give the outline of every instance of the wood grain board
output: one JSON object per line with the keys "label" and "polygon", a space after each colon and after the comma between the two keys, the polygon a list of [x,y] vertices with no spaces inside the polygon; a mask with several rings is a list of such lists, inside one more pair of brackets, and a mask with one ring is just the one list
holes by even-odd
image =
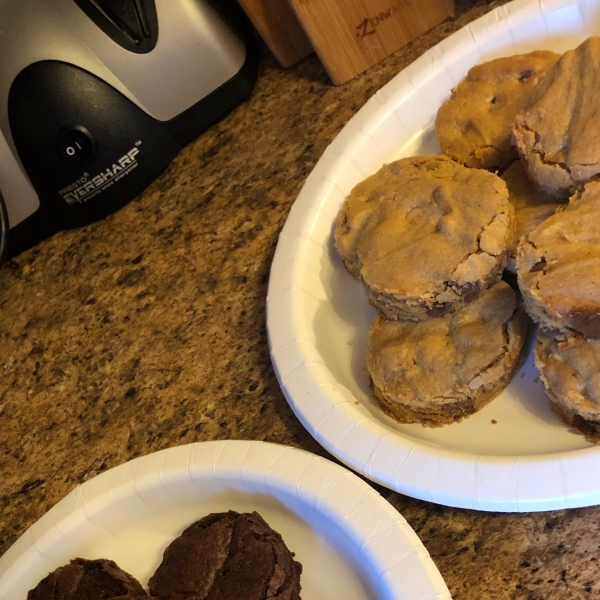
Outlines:
{"label": "wood grain board", "polygon": [[281,66],[285,68],[290,67],[313,52],[311,43],[298,20],[288,0],[237,0],[244,10],[269,48],[273,53]]}
{"label": "wood grain board", "polygon": [[334,83],[338,84],[346,82],[452,15],[454,11],[454,0],[289,0],[301,24]]}

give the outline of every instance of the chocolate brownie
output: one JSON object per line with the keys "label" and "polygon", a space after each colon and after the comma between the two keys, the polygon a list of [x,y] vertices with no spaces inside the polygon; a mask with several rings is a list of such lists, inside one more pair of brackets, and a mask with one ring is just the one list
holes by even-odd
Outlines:
{"label": "chocolate brownie", "polygon": [[499,58],[474,66],[452,92],[451,97],[439,108],[435,123],[436,132],[442,152],[470,167],[490,169],[501,169],[517,158],[517,150],[512,146],[511,129],[517,114],[529,103],[532,93],[541,77],[560,56],[550,51],[536,51],[531,53]]}
{"label": "chocolate brownie", "polygon": [[528,175],[538,188],[559,197],[567,197],[586,183],[600,176],[600,123],[598,117],[598,98],[600,94],[600,37],[590,37],[574,50],[567,51],[546,73],[534,90],[529,105],[517,116],[513,130],[513,140],[526,163]]}
{"label": "chocolate brownie", "polygon": [[435,427],[461,420],[483,407],[504,389],[516,368],[526,329],[526,320],[515,293],[507,283],[501,281],[490,288],[478,299],[453,314],[418,322],[388,320],[378,315],[371,326],[367,354],[367,363],[375,395],[385,413],[402,423],[420,422],[424,425]]}
{"label": "chocolate brownie", "polygon": [[257,512],[241,514],[233,511],[223,513],[213,513],[191,525],[165,549],[162,562],[149,582],[150,593],[162,600],[300,600],[300,575],[303,568],[286,546],[280,534],[271,529]]}
{"label": "chocolate brownie", "polygon": [[444,156],[432,155],[405,158],[383,166],[378,172],[357,185],[349,195],[340,213],[335,231],[335,246],[350,273],[362,282],[371,304],[387,318],[419,321],[455,310],[479,296],[481,292],[499,279],[505,266],[508,244],[512,240],[514,213],[505,183],[497,176],[484,170],[467,168]]}
{"label": "chocolate brownie", "polygon": [[48,575],[33,589],[28,592],[27,600],[112,600],[117,598],[121,600],[148,599],[147,595],[140,583],[133,577],[118,567],[114,561],[105,559],[90,560],[76,558],[67,565],[60,567]]}

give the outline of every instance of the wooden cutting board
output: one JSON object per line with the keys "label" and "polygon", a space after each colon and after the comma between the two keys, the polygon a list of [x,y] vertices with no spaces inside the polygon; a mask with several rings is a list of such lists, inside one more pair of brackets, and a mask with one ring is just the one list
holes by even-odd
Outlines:
{"label": "wooden cutting board", "polygon": [[238,1],[281,66],[287,68],[313,52],[312,45],[287,0],[238,0]]}
{"label": "wooden cutting board", "polygon": [[303,28],[334,83],[339,84],[349,80],[397,50],[420,35],[454,14],[454,0],[289,0]]}

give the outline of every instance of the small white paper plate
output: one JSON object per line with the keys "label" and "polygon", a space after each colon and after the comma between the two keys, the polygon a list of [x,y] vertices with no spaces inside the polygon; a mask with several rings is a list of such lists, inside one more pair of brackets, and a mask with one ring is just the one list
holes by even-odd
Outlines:
{"label": "small white paper plate", "polygon": [[286,544],[303,565],[301,597],[306,600],[450,600],[450,594],[440,574],[418,537],[397,511],[367,484],[345,468],[302,450],[268,443],[241,441],[219,441],[193,444],[172,448],[139,458],[110,470],[79,486],[30,528],[0,559],[0,600],[25,600],[28,591],[50,572],[76,557],[111,559],[147,587],[148,580],[160,563],[165,547],[190,524],[212,512],[232,511],[245,512],[258,511],[272,528],[280,532]]}
{"label": "small white paper plate", "polygon": [[267,302],[267,321],[271,354],[280,385],[296,415],[316,440],[341,461],[372,480],[407,495],[446,505],[483,510],[532,511],[584,506],[600,503],[600,449],[564,427],[552,413],[531,356],[504,393],[475,415],[461,423],[434,430],[417,425],[399,425],[383,414],[373,399],[369,386],[365,354],[369,324],[375,316],[360,285],[348,274],[333,247],[333,227],[344,200],[354,186],[388,162],[405,156],[440,152],[433,127],[436,111],[472,65],[497,57],[543,49],[561,52],[576,46],[588,36],[600,33],[600,2],[580,0],[518,0],[494,10],[428,51],[372,97],[344,128],[318,162],[294,204],[282,232],[272,266]]}

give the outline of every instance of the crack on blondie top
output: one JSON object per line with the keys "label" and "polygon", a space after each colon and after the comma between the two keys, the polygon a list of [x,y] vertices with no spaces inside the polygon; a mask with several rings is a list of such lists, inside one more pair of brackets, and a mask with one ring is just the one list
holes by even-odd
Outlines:
{"label": "crack on blondie top", "polygon": [[531,272],[539,272],[541,271],[545,273],[546,268],[547,264],[545,257],[542,256],[537,263],[536,263],[528,270]]}
{"label": "crack on blondie top", "polygon": [[[518,318],[518,314],[521,309],[517,304],[514,310],[510,317],[506,322],[502,324],[501,332],[504,343],[501,350],[494,360],[491,360],[488,364],[481,368],[477,374],[473,377],[472,381],[475,381],[479,377],[483,378],[484,374],[498,366],[506,359],[510,352],[511,336],[509,330],[512,323]],[[496,385],[496,380],[492,380],[492,385]],[[483,387],[491,387],[482,382]]]}
{"label": "crack on blondie top", "polygon": [[536,73],[537,72],[533,69],[526,69],[522,71],[521,71],[517,77],[517,79],[521,82],[527,81],[530,77]]}

